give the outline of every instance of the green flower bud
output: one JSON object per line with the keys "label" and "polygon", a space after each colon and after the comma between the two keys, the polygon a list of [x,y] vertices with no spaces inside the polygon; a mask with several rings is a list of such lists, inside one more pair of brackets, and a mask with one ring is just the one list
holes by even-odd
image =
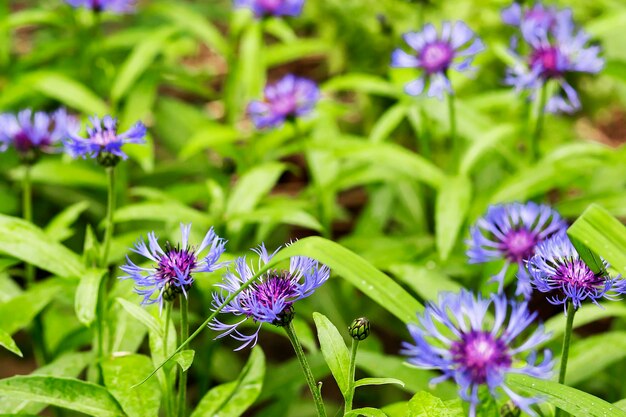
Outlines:
{"label": "green flower bud", "polygon": [[353,339],[361,341],[365,339],[369,336],[370,332],[370,323],[368,319],[364,317],[362,317],[354,320],[348,328],[350,334]]}
{"label": "green flower bud", "polygon": [[278,313],[277,319],[272,322],[275,326],[281,327],[285,327],[289,325],[293,319],[295,315],[295,311],[293,307],[291,305],[287,307],[279,314]]}

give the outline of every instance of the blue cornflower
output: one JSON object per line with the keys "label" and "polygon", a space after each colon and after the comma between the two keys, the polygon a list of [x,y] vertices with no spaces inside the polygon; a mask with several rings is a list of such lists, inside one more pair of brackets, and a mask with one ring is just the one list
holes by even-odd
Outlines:
{"label": "blue cornflower", "polygon": [[531,34],[540,31],[546,33],[554,28],[558,20],[571,18],[571,11],[568,9],[558,9],[555,7],[550,7],[537,3],[530,7],[523,7],[519,3],[515,2],[508,7],[502,10],[501,16],[504,23],[513,26],[519,27],[522,32]]}
{"label": "blue cornflower", "polygon": [[538,244],[535,254],[528,262],[528,268],[531,278],[531,284],[538,290],[544,293],[553,293],[547,300],[554,305],[562,304],[566,310],[567,303],[571,302],[576,309],[580,307],[585,298],[598,305],[598,299],[618,300],[617,295],[626,293],[626,281],[620,275],[612,279],[607,272],[608,264],[604,261],[604,270],[599,273],[594,273],[580,257],[578,253],[565,233],[560,233]]}
{"label": "blue cornflower", "polygon": [[65,147],[68,153],[74,157],[87,157],[96,158],[101,165],[108,166],[113,166],[117,164],[120,158],[126,160],[127,156],[121,149],[124,144],[140,144],[145,143],[144,137],[146,133],[146,127],[140,122],[135,123],[128,131],[120,134],[117,131],[117,119],[107,115],[101,120],[96,116],[90,117],[91,127],[87,127],[88,138],[81,137],[75,132],[70,132],[69,137],[65,142]]}
{"label": "blue cornflower", "polygon": [[[294,315],[293,304],[297,301],[309,296],[329,278],[330,271],[327,266],[318,264],[314,259],[300,256],[293,256],[290,260],[289,270],[270,270],[262,275],[240,293],[220,311],[245,317],[233,324],[225,324],[215,319],[208,325],[211,329],[222,332],[217,338],[229,335],[243,344],[235,350],[242,349],[249,345],[255,346],[258,338],[258,334],[263,323],[270,323],[277,326],[285,326],[289,324]],[[226,299],[254,277],[255,271],[246,261],[246,256],[236,259],[233,268],[228,270],[224,276],[223,282],[216,285],[223,291],[213,294],[213,312],[224,303]],[[262,243],[258,248],[252,250],[259,255],[259,268],[268,263],[279,249],[270,255]],[[238,331],[237,327],[249,318],[259,325],[250,335],[245,335]]]}
{"label": "blue cornflower", "polygon": [[315,82],[305,78],[297,77],[291,74],[289,74],[273,84],[268,84],[264,90],[264,99],[261,101],[252,101],[248,106],[247,110],[253,121],[257,129],[269,127],[276,127],[282,125],[285,121],[299,116],[303,116],[311,112],[319,99],[319,90]]}
{"label": "blue cornflower", "polygon": [[[470,417],[475,416],[479,401],[478,392],[479,388],[486,385],[492,395],[497,398],[500,390],[504,391],[518,407],[534,416],[529,406],[537,402],[538,398],[526,398],[512,391],[505,383],[506,374],[524,374],[543,379],[549,378],[553,367],[552,356],[550,350],[544,350],[542,362],[538,363],[536,347],[549,339],[542,325],[527,337],[520,337],[535,320],[537,313],[530,313],[526,302],[508,302],[505,296],[492,295],[488,301],[465,290],[458,293],[441,293],[437,304],[429,302],[422,314],[418,314],[419,325],[409,324],[408,328],[415,344],[404,342],[401,353],[409,357],[408,362],[421,368],[440,370],[443,374],[430,382],[435,384],[452,378],[459,386],[459,395],[470,404]],[[493,304],[493,319],[489,320],[487,312]],[[506,324],[508,308],[506,304],[510,304],[510,313]]]}
{"label": "blue cornflower", "polygon": [[427,95],[431,97],[443,98],[443,93],[454,94],[447,74],[449,69],[452,68],[460,72],[470,69],[475,55],[484,49],[484,44],[464,22],[458,21],[453,24],[449,22],[443,22],[440,36],[432,24],[425,25],[421,32],[409,32],[404,34],[403,39],[415,51],[409,54],[399,48],[392,51],[391,66],[395,68],[417,68],[423,70],[423,76],[405,85],[405,93],[415,96],[422,94],[427,83],[429,84]]}
{"label": "blue cornflower", "polygon": [[67,4],[75,8],[83,7],[84,8],[93,10],[97,12],[107,11],[115,13],[129,13],[135,11],[136,0],[65,0]]}
{"label": "blue cornflower", "polygon": [[533,202],[513,203],[493,205],[488,208],[487,214],[476,221],[475,225],[470,228],[470,239],[465,242],[468,246],[467,254],[470,263],[484,263],[496,260],[504,260],[505,264],[499,273],[492,277],[492,281],[499,283],[499,294],[503,289],[504,279],[509,266],[514,263],[518,265],[518,283],[516,293],[529,297],[532,291],[529,281],[529,277],[524,264],[535,252],[537,244],[556,233],[565,229],[566,225],[559,214],[548,205],[539,205]]}
{"label": "blue cornflower", "polygon": [[240,8],[246,8],[252,10],[252,11],[256,17],[261,18],[267,16],[300,16],[305,0],[235,0],[234,3],[235,7]]}
{"label": "blue cornflower", "polygon": [[559,87],[548,99],[545,110],[552,113],[563,112],[570,113],[580,108],[580,101],[575,90],[565,79],[568,74],[575,73],[598,73],[604,66],[604,59],[599,57],[600,47],[596,45],[589,46],[589,35],[575,26],[570,10],[552,10],[542,9],[548,17],[537,19],[531,13],[528,17],[522,16],[519,24],[528,52],[523,55],[518,51],[520,46],[516,36],[512,37],[512,52],[516,60],[516,64],[508,70],[505,80],[506,84],[515,87],[517,91],[528,90],[531,95],[531,99],[535,99],[539,90],[549,81],[554,81]]}
{"label": "blue cornflower", "polygon": [[[198,248],[189,245],[188,241],[191,224],[181,224],[181,243],[175,246],[166,241],[165,249],[162,249],[154,232],[148,233],[148,246],[141,238],[131,250],[155,263],[149,268],[140,267],[133,263],[127,255],[127,264],[119,268],[126,274],[119,279],[133,279],[135,283],[135,291],[143,297],[142,304],[148,304],[159,303],[161,310],[164,301],[172,301],[178,293],[186,295],[194,280],[193,274],[199,272],[213,272],[228,264],[224,262],[218,262],[220,257],[225,251],[225,241],[217,236],[212,227],[207,233]],[[201,258],[200,254],[208,247],[208,254]]]}
{"label": "blue cornflower", "polygon": [[77,123],[76,119],[68,115],[65,109],[60,109],[53,113],[37,112],[33,114],[32,110],[26,109],[16,114],[0,114],[0,151],[4,151],[10,146],[16,150],[22,160],[27,163],[33,163],[38,159],[41,153],[57,153],[60,149],[57,145],[67,136],[69,131],[75,130]]}

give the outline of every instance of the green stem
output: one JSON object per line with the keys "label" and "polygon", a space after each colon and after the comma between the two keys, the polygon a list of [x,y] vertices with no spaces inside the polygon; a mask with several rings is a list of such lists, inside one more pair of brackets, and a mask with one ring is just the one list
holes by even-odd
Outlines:
{"label": "green stem", "polygon": [[[565,379],[568,360],[570,343],[572,334],[574,317],[576,310],[571,302],[567,305],[567,318],[564,336],[563,341],[561,358],[559,376],[558,382],[561,384],[564,384]],[[555,417],[559,417],[562,413],[561,409],[557,408],[556,410]]]}
{"label": "green stem", "polygon": [[545,109],[547,98],[547,86],[545,82],[541,88],[539,105],[536,120],[535,128],[530,138],[529,149],[529,154],[532,163],[539,159],[539,142],[541,135],[543,127],[545,116]]}
{"label": "green stem", "polygon": [[[186,393],[187,375],[187,371],[183,371],[181,366],[180,371],[178,399],[178,417],[185,417],[186,407]],[[181,324],[181,328],[180,333],[182,342],[188,339],[189,333],[188,310],[188,301],[186,295],[181,295],[180,300]]]}
{"label": "green stem", "polygon": [[353,338],[352,340],[350,361],[349,370],[349,384],[348,391],[345,396],[345,401],[344,414],[352,410],[352,405],[354,396],[355,386],[355,377],[356,359],[357,349],[358,351],[359,340]]}
{"label": "green stem", "polygon": [[461,149],[460,148],[461,144],[457,136],[456,131],[456,120],[454,98],[454,94],[448,94],[447,97],[448,103],[448,107],[450,130],[450,141],[452,149],[452,160],[450,164],[450,172],[454,172],[457,170],[459,162]]}
{"label": "green stem", "polygon": [[[172,394],[173,385],[171,381],[170,372],[165,373],[165,391],[164,393],[165,397],[166,417],[175,417],[174,408],[174,399]],[[164,328],[164,333],[163,346],[164,356],[168,356],[168,350],[169,326],[171,318],[172,302],[167,302],[166,305]]]}
{"label": "green stem", "polygon": [[[33,349],[36,361],[40,365],[45,365],[48,361],[48,353],[45,346],[44,337],[44,331],[41,313],[34,317],[32,330],[33,342]],[[31,170],[31,165],[24,164],[24,174],[22,182],[22,212],[24,220],[32,223],[33,219],[32,208],[32,193]],[[34,284],[36,271],[34,265],[25,262],[25,279],[26,287],[29,288]]]}
{"label": "green stem", "polygon": [[304,373],[306,381],[313,396],[317,411],[318,417],[326,417],[326,412],[321,395],[320,387],[317,385],[314,377],[296,333],[292,321],[289,325],[284,327],[288,337],[291,342]]}
{"label": "green stem", "polygon": [[110,247],[114,226],[113,219],[113,215],[115,208],[115,182],[114,167],[107,167],[106,170],[108,179],[107,198],[107,206],[105,230],[100,265],[103,268],[107,266]]}

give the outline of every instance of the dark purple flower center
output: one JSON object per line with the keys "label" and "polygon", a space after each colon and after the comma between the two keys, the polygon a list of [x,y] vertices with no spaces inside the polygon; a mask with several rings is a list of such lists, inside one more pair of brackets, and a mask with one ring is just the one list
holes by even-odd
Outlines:
{"label": "dark purple flower center", "polygon": [[189,273],[195,269],[197,260],[194,251],[189,248],[180,249],[179,247],[171,248],[168,243],[165,254],[160,259],[156,271],[156,277],[161,280],[165,280],[168,282],[180,282],[179,275],[182,274],[188,282]]}
{"label": "dark purple flower center", "polygon": [[297,298],[298,294],[290,275],[287,271],[272,271],[267,277],[266,279],[258,283],[253,289],[253,295],[257,302],[263,306],[266,307],[274,305],[276,300],[287,300],[287,306],[291,306],[292,302],[288,301]]}
{"label": "dark purple flower center", "polygon": [[270,13],[274,12],[281,6],[282,0],[259,0],[258,4],[260,8],[264,10],[266,12]]}
{"label": "dark purple flower center", "polygon": [[525,228],[521,228],[519,229],[512,229],[506,234],[501,244],[501,248],[505,253],[508,259],[513,262],[519,262],[525,259],[527,259],[534,254],[534,250],[537,243],[537,235]]}
{"label": "dark purple flower center", "polygon": [[48,146],[52,143],[49,137],[45,137],[40,140],[37,144],[34,143],[30,135],[26,131],[22,130],[15,135],[13,144],[16,150],[21,153],[25,153],[35,148],[43,148]]}
{"label": "dark purple flower center", "polygon": [[511,358],[506,345],[502,340],[494,338],[490,333],[479,331],[472,331],[462,335],[462,338],[451,345],[451,351],[454,362],[464,368],[463,370],[468,372],[472,382],[476,384],[484,384],[487,380],[487,375],[490,370],[496,370],[500,368],[508,368],[511,364]]}
{"label": "dark purple flower center", "polygon": [[554,279],[578,288],[590,290],[595,288],[605,283],[605,278],[603,274],[596,274],[580,259],[569,259],[556,267],[556,271]]}
{"label": "dark purple flower center", "polygon": [[437,41],[432,43],[425,45],[418,58],[420,59],[421,65],[428,74],[439,72],[443,72],[448,69],[454,56],[454,51],[450,45],[443,41]]}
{"label": "dark purple flower center", "polygon": [[563,76],[563,65],[565,58],[560,52],[558,48],[551,46],[546,47],[542,47],[535,50],[533,52],[530,56],[530,64],[533,69],[538,67],[541,69],[540,73],[541,77],[548,79],[549,78],[557,78]]}

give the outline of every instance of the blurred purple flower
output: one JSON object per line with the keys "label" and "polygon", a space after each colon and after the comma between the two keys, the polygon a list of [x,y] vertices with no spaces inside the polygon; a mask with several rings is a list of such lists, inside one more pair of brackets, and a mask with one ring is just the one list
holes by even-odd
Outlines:
{"label": "blurred purple flower", "polygon": [[96,116],[90,117],[91,127],[87,127],[88,138],[79,137],[76,131],[70,132],[69,138],[65,140],[65,147],[67,152],[75,158],[78,157],[86,158],[87,156],[97,159],[99,163],[105,166],[112,166],[116,165],[120,158],[126,160],[127,156],[120,148],[125,144],[141,144],[145,143],[144,137],[146,133],[146,128],[141,122],[137,122],[126,132],[119,134],[117,131],[117,119],[107,115],[101,120]]}
{"label": "blurred purple flower", "polygon": [[[227,264],[218,260],[225,250],[225,241],[215,234],[213,227],[208,231],[198,248],[189,245],[188,241],[191,224],[181,224],[181,243],[173,246],[167,241],[165,245],[165,250],[162,249],[154,232],[148,233],[148,246],[141,238],[131,250],[143,256],[155,264],[148,268],[141,267],[132,262],[128,256],[126,265],[119,267],[126,275],[119,279],[132,279],[135,283],[135,291],[143,297],[142,304],[149,304],[158,303],[161,311],[164,301],[171,301],[180,293],[186,295],[194,281],[193,274],[199,272],[213,272]],[[207,255],[200,259],[200,254],[209,247]]]}
{"label": "blurred purple flower", "polygon": [[[309,296],[329,278],[330,272],[329,268],[310,258],[299,256],[295,256],[290,259],[289,270],[276,270],[272,269],[263,274],[249,286],[241,292],[220,311],[224,313],[230,313],[244,318],[233,324],[226,324],[215,319],[208,325],[211,329],[221,332],[218,338],[230,335],[243,344],[237,350],[256,344],[262,323],[269,323],[279,326],[287,326],[294,316],[293,303]],[[222,290],[220,294],[213,292],[213,311],[223,304],[229,296],[237,291],[252,279],[256,273],[252,267],[247,264],[245,256],[238,258],[234,263],[234,268],[228,270],[222,283],[217,285]],[[262,243],[258,248],[253,250],[259,255],[259,268],[268,263],[279,250],[269,255],[265,247]],[[259,325],[250,335],[244,335],[236,328],[249,318]]]}
{"label": "blurred purple flower", "polygon": [[42,153],[55,153],[60,151],[59,143],[67,136],[69,131],[75,130],[78,125],[76,119],[68,115],[65,109],[60,109],[52,113],[38,112],[34,113],[29,109],[20,111],[17,115],[8,113],[0,114],[0,151],[4,151],[10,146],[16,150],[22,160],[27,163],[34,163]]}
{"label": "blurred purple flower", "polygon": [[626,292],[626,281],[620,275],[612,279],[607,272],[608,264],[604,262],[603,271],[599,273],[594,273],[581,258],[565,233],[560,233],[538,244],[535,254],[528,262],[528,269],[530,273],[532,285],[543,293],[552,293],[553,295],[547,298],[549,302],[555,305],[563,304],[565,311],[567,303],[571,302],[576,309],[580,307],[582,302],[587,299],[596,304],[601,297],[613,301],[618,300],[617,296]]}
{"label": "blurred purple flower", "polygon": [[234,4],[236,8],[246,8],[252,10],[255,16],[259,18],[267,16],[297,16],[301,14],[305,0],[235,0]]}
{"label": "blurred purple flower", "polygon": [[570,10],[549,9],[536,5],[530,11],[536,10],[537,12],[521,16],[519,25],[524,43],[528,47],[529,53],[518,52],[522,46],[515,35],[512,39],[511,49],[516,61],[515,65],[508,69],[505,81],[507,85],[514,86],[518,92],[525,90],[530,91],[531,99],[535,99],[539,90],[549,81],[554,81],[559,87],[553,95],[548,99],[545,110],[552,113],[562,112],[570,113],[580,108],[580,102],[577,92],[565,79],[569,73],[598,73],[604,66],[604,59],[599,57],[600,47],[596,45],[589,46],[590,38],[588,34],[575,26]]}
{"label": "blurred purple flower", "polygon": [[518,280],[516,294],[529,297],[532,291],[524,262],[528,260],[535,252],[537,244],[556,233],[565,229],[566,225],[557,212],[547,205],[539,205],[533,202],[525,203],[510,203],[490,206],[485,216],[478,219],[470,229],[470,239],[465,242],[468,246],[467,254],[470,263],[484,263],[496,260],[504,260],[505,264],[499,273],[492,277],[492,281],[499,283],[499,293],[503,291],[504,279],[510,265],[517,264],[518,268],[517,276]]}
{"label": "blurred purple flower", "polygon": [[267,85],[264,90],[264,100],[260,101],[252,101],[248,106],[247,110],[253,121],[257,129],[280,126],[287,120],[310,113],[319,99],[319,90],[316,84],[309,79],[297,77],[291,74],[284,77],[275,83]]}
{"label": "blurred purple flower", "polygon": [[82,8],[90,9],[97,12],[107,11],[115,13],[129,13],[135,11],[136,0],[65,0],[67,4],[75,8],[84,7]]}
{"label": "blurred purple flower", "polygon": [[[523,397],[510,389],[505,382],[506,374],[524,374],[543,379],[550,378],[553,366],[552,356],[549,350],[544,351],[542,362],[538,363],[536,348],[549,339],[542,325],[532,333],[526,332],[538,314],[528,312],[527,303],[510,302],[510,313],[506,324],[508,309],[506,296],[492,295],[488,301],[463,289],[459,294],[441,293],[437,304],[429,302],[422,313],[418,315],[419,325],[407,325],[415,344],[404,342],[401,353],[409,357],[408,362],[420,368],[441,370],[442,375],[432,380],[433,385],[452,378],[459,386],[459,396],[470,403],[470,417],[476,416],[476,407],[479,403],[478,388],[486,385],[492,395],[497,398],[500,390],[507,394],[516,405],[531,415],[536,415],[529,407],[539,399]],[[493,319],[489,320],[487,312],[493,304]],[[528,336],[519,337],[523,333]]]}
{"label": "blurred purple flower", "polygon": [[484,44],[464,22],[458,21],[453,24],[449,22],[443,22],[440,36],[432,24],[425,25],[421,32],[406,32],[403,37],[406,43],[413,49],[413,53],[408,53],[399,48],[392,51],[391,66],[395,68],[417,68],[423,70],[423,76],[405,85],[405,93],[415,96],[422,94],[427,84],[429,84],[427,95],[431,97],[443,98],[443,93],[454,94],[447,75],[450,68],[460,72],[470,69],[475,55],[484,49]]}

